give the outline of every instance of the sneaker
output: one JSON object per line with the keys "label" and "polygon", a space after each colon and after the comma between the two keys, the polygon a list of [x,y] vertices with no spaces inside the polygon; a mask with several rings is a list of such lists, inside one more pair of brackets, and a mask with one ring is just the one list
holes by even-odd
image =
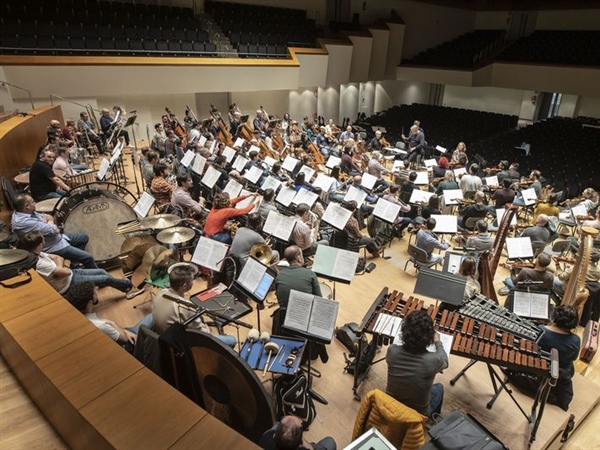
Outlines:
{"label": "sneaker", "polygon": [[510,289],[506,286],[499,289],[498,294],[502,296],[506,296],[510,293]]}
{"label": "sneaker", "polygon": [[144,293],[145,290],[142,288],[143,289],[138,289],[132,288],[127,292],[126,297],[127,300],[130,300],[143,293]]}

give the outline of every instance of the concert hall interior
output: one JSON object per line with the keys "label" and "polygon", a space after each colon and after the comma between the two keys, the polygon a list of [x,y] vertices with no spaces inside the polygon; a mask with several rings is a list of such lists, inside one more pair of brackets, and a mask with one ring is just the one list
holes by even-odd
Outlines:
{"label": "concert hall interior", "polygon": [[[600,173],[596,163],[600,136],[600,5],[590,0],[474,0],[282,1],[270,0],[57,0],[40,5],[32,0],[6,0],[0,8],[0,275],[0,448],[258,448],[260,435],[276,422],[275,390],[294,373],[307,374],[316,414],[302,438],[311,443],[331,435],[340,450],[357,438],[355,423],[369,391],[388,388],[387,354],[400,330],[400,319],[423,308],[439,332],[453,337],[447,367],[437,371],[434,382],[443,385],[442,417],[457,409],[472,416],[508,448],[597,449],[600,418],[600,358],[574,356],[573,395],[567,410],[557,405],[553,392],[535,411],[540,418],[533,440],[527,415],[540,405],[509,382],[489,408],[498,381],[519,370],[538,376],[540,396],[553,378],[551,348],[544,348],[542,336],[567,335],[587,350],[589,328],[600,316]],[[151,333],[134,344],[142,323],[162,335],[174,318],[159,317],[167,309],[197,332],[189,359],[175,365],[147,357]],[[353,322],[359,327],[359,359],[336,336],[336,329]],[[426,419],[433,409],[414,407],[423,437],[439,417]],[[560,311],[575,311],[578,324],[568,331],[558,326]],[[179,382],[182,394],[154,373],[157,364]],[[25,263],[33,276],[3,277]],[[290,316],[303,315],[312,322],[302,331]],[[102,286],[80,302],[88,280]]]}

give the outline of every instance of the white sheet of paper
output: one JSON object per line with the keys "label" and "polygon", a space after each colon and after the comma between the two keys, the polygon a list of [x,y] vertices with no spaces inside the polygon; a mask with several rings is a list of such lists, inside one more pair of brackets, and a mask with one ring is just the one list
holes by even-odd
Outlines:
{"label": "white sheet of paper", "polygon": [[334,181],[334,179],[333,178],[328,176],[323,173],[319,173],[316,178],[312,185],[314,186],[312,187],[317,187],[321,188],[324,192],[328,192],[330,188]]}
{"label": "white sheet of paper", "polygon": [[338,230],[343,230],[352,214],[352,212],[347,209],[340,206],[340,205],[333,202],[330,202],[325,211],[322,218],[324,222],[328,223]]}
{"label": "white sheet of paper", "polygon": [[341,280],[350,281],[354,278],[359,256],[359,252],[353,252],[328,246],[319,245],[316,252],[312,269],[316,273],[328,277]]}
{"label": "white sheet of paper", "polygon": [[242,138],[238,137],[234,143],[234,147],[242,147],[244,143],[244,140]]}
{"label": "white sheet of paper", "polygon": [[359,207],[363,204],[368,194],[363,190],[354,186],[349,186],[345,196],[344,197],[344,201],[348,202],[354,199]]}
{"label": "white sheet of paper", "polygon": [[197,154],[193,159],[192,165],[191,166],[191,170],[197,174],[202,175],[207,162],[206,158],[205,158],[199,154]]}
{"label": "white sheet of paper", "polygon": [[195,249],[191,261],[200,266],[208,268],[217,272],[220,272],[229,249],[229,245],[220,242],[203,236],[201,236]]}
{"label": "white sheet of paper", "polygon": [[103,158],[100,164],[100,166],[97,175],[98,180],[102,181],[105,177],[107,172],[110,167],[110,163],[108,159],[107,158]]}
{"label": "white sheet of paper", "polygon": [[445,205],[454,205],[459,203],[460,202],[458,201],[463,199],[463,193],[461,189],[452,189],[448,190],[443,190],[443,194],[444,200]]}
{"label": "white sheet of paper", "polygon": [[339,306],[338,302],[320,297],[315,296],[313,299],[312,311],[310,317],[308,329],[309,334],[317,336],[322,339],[329,341],[333,338],[333,334],[335,327]]}
{"label": "white sheet of paper", "polygon": [[[507,210],[503,208],[499,208],[501,209],[496,209],[496,215],[498,226],[501,222],[503,217]],[[514,214],[510,225],[516,225],[517,223],[517,214]]]}
{"label": "white sheet of paper", "polygon": [[574,207],[571,208],[571,212],[573,219],[577,216],[587,216],[588,214],[586,207],[583,204],[579,204]]}
{"label": "white sheet of paper", "polygon": [[122,152],[121,148],[117,148],[116,151],[113,151],[112,156],[110,159],[110,165],[112,166],[119,157],[121,156]]}
{"label": "white sheet of paper", "polygon": [[236,151],[232,148],[228,146],[226,146],[222,153],[228,163],[231,163],[233,159],[236,155]]}
{"label": "white sheet of paper", "polygon": [[436,226],[433,231],[437,233],[457,233],[457,217],[453,215],[439,215],[433,214],[430,216],[436,220]]}
{"label": "white sheet of paper", "polygon": [[326,167],[330,169],[332,169],[336,166],[340,165],[341,163],[341,158],[337,157],[332,155],[332,156],[329,157],[326,163]]}
{"label": "white sheet of paper", "polygon": [[192,161],[194,157],[195,153],[191,150],[187,150],[179,163],[185,167],[188,167]]}
{"label": "white sheet of paper", "polygon": [[264,191],[270,188],[277,192],[282,183],[281,181],[270,175],[266,178],[261,186],[261,190]]}
{"label": "white sheet of paper", "polygon": [[548,295],[544,294],[518,291],[514,291],[513,308],[514,313],[520,316],[531,318],[539,318],[548,319]]}
{"label": "white sheet of paper", "polygon": [[254,293],[258,287],[263,276],[267,269],[267,267],[252,258],[248,258],[245,265],[240,274],[237,281],[247,290],[252,293]]}
{"label": "white sheet of paper", "polygon": [[534,189],[533,188],[529,188],[521,191],[522,196],[524,202],[526,206],[530,206],[534,204],[537,198],[537,196]]}
{"label": "white sheet of paper", "polygon": [[381,198],[377,201],[373,214],[388,223],[394,223],[400,211],[401,206]]}
{"label": "white sheet of paper", "polygon": [[400,160],[395,160],[393,164],[392,172],[398,172],[403,169],[404,169],[404,161]]}
{"label": "white sheet of paper", "polygon": [[268,166],[269,167],[271,168],[277,161],[273,158],[267,155],[266,157],[265,155],[264,161]]}
{"label": "white sheet of paper", "polygon": [[238,155],[234,161],[232,168],[236,170],[241,173],[244,169],[246,165],[250,160],[241,155]]}
{"label": "white sheet of paper", "polygon": [[209,152],[212,154],[213,154],[216,147],[217,141],[215,140],[213,140],[209,148]]}
{"label": "white sheet of paper", "polygon": [[300,189],[293,198],[292,203],[298,205],[302,203],[306,203],[311,208],[319,196],[315,193],[306,189]]}
{"label": "white sheet of paper", "polygon": [[281,167],[289,172],[293,172],[294,169],[299,161],[291,156],[287,155]]}
{"label": "white sheet of paper", "polygon": [[258,201],[255,202],[255,197],[254,196],[250,197],[251,192],[244,189],[240,192],[240,196],[248,196],[247,198],[237,203],[235,206],[236,209],[241,209],[245,208],[254,202],[254,207],[249,213],[249,214],[257,211],[260,205],[261,199],[259,196]]}
{"label": "white sheet of paper", "polygon": [[429,199],[434,193],[418,189],[414,189],[411,194],[410,198],[409,203],[414,204],[418,202],[422,202],[426,203],[430,200]]}
{"label": "white sheet of paper", "polygon": [[495,174],[494,176],[484,177],[484,181],[487,186],[497,186],[499,185],[499,181],[497,176]]}
{"label": "white sheet of paper", "polygon": [[225,192],[229,194],[230,198],[237,198],[242,190],[242,185],[238,182],[235,180],[231,179],[227,184],[224,189],[223,192]]}
{"label": "white sheet of paper", "polygon": [[285,216],[275,211],[270,211],[266,221],[263,226],[264,233],[274,236],[286,242],[287,242],[295,226],[296,221],[294,217]]}
{"label": "white sheet of paper", "polygon": [[155,201],[155,199],[152,195],[147,192],[143,192],[139,200],[133,209],[141,218],[145,218]]}
{"label": "white sheet of paper", "polygon": [[448,268],[447,273],[457,274],[458,272],[463,259],[464,259],[464,255],[455,253],[446,252],[445,256],[448,258]]}
{"label": "white sheet of paper", "polygon": [[257,146],[252,144],[250,147],[249,152],[256,151],[254,152],[260,153],[260,148]]}
{"label": "white sheet of paper", "polygon": [[220,172],[211,166],[209,166],[206,171],[201,180],[201,183],[208,187],[212,189],[215,184],[221,176],[221,172]]}
{"label": "white sheet of paper", "polygon": [[310,167],[306,165],[303,165],[300,170],[299,172],[301,172],[305,173],[305,180],[308,184],[315,172],[315,170]]}
{"label": "white sheet of paper", "polygon": [[256,166],[251,166],[249,170],[244,173],[243,177],[252,183],[256,185],[263,173],[262,169]]}
{"label": "white sheet of paper", "polygon": [[277,195],[275,200],[279,203],[287,207],[289,206],[296,195],[296,191],[288,186],[282,186],[280,190]]}
{"label": "white sheet of paper", "polygon": [[446,153],[446,151],[447,149],[438,145],[435,147],[435,151],[436,150],[441,153]]}
{"label": "white sheet of paper", "polygon": [[415,172],[417,173],[417,177],[414,183],[418,185],[425,185],[429,184],[429,179],[428,172],[424,171],[418,171],[420,172]]}
{"label": "white sheet of paper", "polygon": [[374,176],[365,172],[362,176],[361,186],[368,190],[372,190],[374,186],[377,181],[377,177]]}
{"label": "white sheet of paper", "polygon": [[199,139],[198,143],[200,147],[204,147],[205,143],[207,142],[207,138],[203,135],[202,134],[199,138]]}
{"label": "white sheet of paper", "polygon": [[468,173],[467,172],[467,169],[465,167],[459,168],[453,170],[454,175],[456,180],[459,180],[459,175]]}
{"label": "white sheet of paper", "polygon": [[530,237],[517,237],[515,238],[506,238],[506,242],[508,257],[509,259],[520,258],[529,258],[533,257],[533,251]]}
{"label": "white sheet of paper", "polygon": [[434,157],[433,159],[428,159],[424,160],[424,163],[427,168],[435,167],[437,166],[437,162]]}

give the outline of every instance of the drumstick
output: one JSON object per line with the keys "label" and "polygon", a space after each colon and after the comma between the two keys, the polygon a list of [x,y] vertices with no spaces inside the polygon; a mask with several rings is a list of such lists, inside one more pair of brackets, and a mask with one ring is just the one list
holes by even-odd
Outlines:
{"label": "drumstick", "polygon": [[[285,344],[283,344],[279,349],[278,354],[280,354],[279,361],[281,364],[281,361],[284,355],[283,349],[285,348]],[[271,371],[272,367],[273,367],[277,360],[277,356],[276,358],[274,358],[271,364],[268,369],[268,371]]]}
{"label": "drumstick", "polygon": [[268,355],[266,363],[262,375],[264,379],[265,376],[269,365],[270,359],[274,351],[277,354],[279,351],[279,347],[277,343],[273,342],[268,342],[265,346],[265,350],[269,351],[268,352]]}

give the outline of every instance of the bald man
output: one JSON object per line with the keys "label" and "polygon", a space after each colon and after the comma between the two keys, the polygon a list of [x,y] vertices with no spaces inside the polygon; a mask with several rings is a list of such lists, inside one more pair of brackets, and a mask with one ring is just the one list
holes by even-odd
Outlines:
{"label": "bald man", "polygon": [[537,218],[534,226],[529,227],[525,229],[521,235],[521,237],[529,237],[532,243],[548,243],[551,234],[549,229],[546,227],[549,221],[549,217],[545,214],[540,214]]}

